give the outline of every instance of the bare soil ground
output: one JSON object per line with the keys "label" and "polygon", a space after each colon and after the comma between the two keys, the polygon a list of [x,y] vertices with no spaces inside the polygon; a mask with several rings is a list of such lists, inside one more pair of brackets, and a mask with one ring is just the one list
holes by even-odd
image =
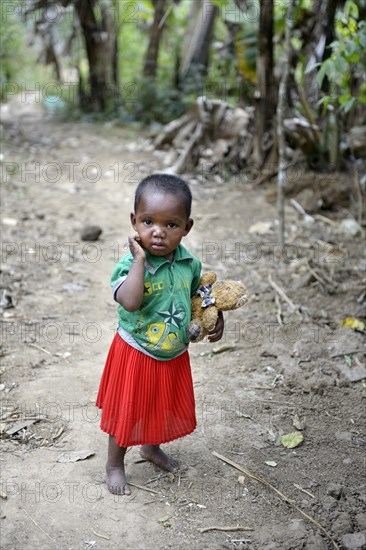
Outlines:
{"label": "bare soil ground", "polygon": [[[226,315],[226,334],[218,346],[203,343],[190,346],[199,426],[193,434],[165,446],[181,463],[179,475],[164,474],[140,459],[136,447],[127,452],[127,474],[135,485],[131,497],[109,495],[104,482],[107,436],[99,430],[99,413],[94,404],[103,365],[116,323],[115,306],[110,296],[109,277],[115,261],[125,253],[134,188],[140,178],[162,167],[162,158],[143,145],[136,150],[132,142],[144,140],[126,127],[65,122],[49,118],[39,107],[16,102],[3,108],[3,207],[2,303],[15,306],[2,309],[1,461],[2,549],[125,550],[175,549],[324,550],[333,548],[364,549],[366,528],[364,352],[362,331],[338,326],[345,317],[364,318],[364,259],[362,236],[351,237],[341,231],[339,221],[353,214],[343,208],[321,213],[329,219],[307,223],[292,209],[287,207],[287,263],[278,259],[275,207],[266,201],[263,189],[236,181],[193,183],[195,227],[184,244],[202,259],[205,269],[216,269],[221,277],[243,279],[252,295],[247,307]],[[277,492],[215,457],[215,451],[266,480],[290,500],[285,501]],[[85,224],[99,224],[104,231],[95,243],[80,240],[80,231]],[[301,430],[305,441],[293,449],[283,448],[281,435]],[[62,453],[87,449],[95,454],[77,462],[57,462]],[[198,531],[208,527],[231,527],[232,531]],[[271,280],[285,292],[290,301],[274,290]],[[252,228],[258,222],[268,222],[266,227]]]}

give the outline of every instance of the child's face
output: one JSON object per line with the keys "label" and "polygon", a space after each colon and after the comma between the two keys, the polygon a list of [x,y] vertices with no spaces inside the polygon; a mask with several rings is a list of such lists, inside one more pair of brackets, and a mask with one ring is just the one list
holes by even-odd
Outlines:
{"label": "child's face", "polygon": [[141,240],[141,246],[153,255],[166,257],[168,260],[172,260],[174,254],[174,250],[178,247],[183,237],[188,234],[193,225],[193,219],[187,218],[186,214],[184,198],[181,193],[174,195],[170,193],[164,194],[157,192],[151,192],[145,191],[140,200],[136,214],[131,212],[131,222],[134,229],[138,234]]}

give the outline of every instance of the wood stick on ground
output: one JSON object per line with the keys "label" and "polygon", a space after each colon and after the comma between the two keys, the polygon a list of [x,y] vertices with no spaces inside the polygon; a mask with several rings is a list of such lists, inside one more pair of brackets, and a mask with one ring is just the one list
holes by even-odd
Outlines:
{"label": "wood stick on ground", "polygon": [[268,280],[270,284],[283,300],[287,302],[290,307],[292,311],[296,311],[301,317],[300,306],[295,304],[294,304],[290,298],[287,295],[282,288],[273,281],[271,276],[269,273]]}
{"label": "wood stick on ground", "polygon": [[162,493],[161,491],[157,491],[148,487],[143,486],[130,482],[127,483],[132,486],[141,490],[147,491],[147,492],[156,494],[161,495]]}
{"label": "wood stick on ground", "polygon": [[37,349],[49,355],[52,355],[49,351],[36,344],[32,343],[29,343],[28,345]]}
{"label": "wood stick on ground", "polygon": [[316,219],[334,227],[335,227],[339,224],[331,219],[319,214],[315,214],[315,219]]}
{"label": "wood stick on ground", "polygon": [[224,527],[218,526],[210,526],[212,527],[200,528],[196,529],[201,533],[203,533],[214,530],[230,532],[237,531],[254,531],[254,529],[252,528],[241,526],[232,527],[230,526],[222,526]]}
{"label": "wood stick on ground", "polygon": [[309,261],[308,263],[308,268],[310,272],[320,284],[327,292],[331,294],[334,293],[338,286],[339,285],[322,271],[321,275],[310,266]]}
{"label": "wood stick on ground", "polygon": [[363,350],[355,350],[353,351],[345,351],[341,353],[338,353],[330,355],[330,358],[344,357],[346,355],[352,355],[360,353],[362,354],[364,353]]}
{"label": "wood stick on ground", "polygon": [[190,140],[188,142],[183,150],[174,166],[171,169],[173,174],[178,174],[182,172],[188,163],[189,159],[190,159],[192,150],[194,146],[198,143],[202,136],[203,132],[203,126],[199,121],[196,128],[196,129]]}
{"label": "wood stick on ground", "polygon": [[319,274],[310,266],[309,262],[307,262],[307,266],[310,272],[317,281],[325,288],[326,288],[326,285],[325,280],[323,280]]}
{"label": "wood stick on ground", "polygon": [[52,542],[58,546],[58,545],[57,541],[50,536],[30,515],[24,508],[21,508],[22,510],[29,519],[33,522],[36,527],[46,535]]}
{"label": "wood stick on ground", "polygon": [[281,327],[283,326],[282,315],[282,311],[280,301],[277,293],[275,296],[275,301],[277,308],[277,316],[276,314],[277,320],[278,322]]}
{"label": "wood stick on ground", "polygon": [[294,487],[303,492],[309,496],[314,499],[315,497],[314,495],[299,485],[295,483],[294,482]]}
{"label": "wood stick on ground", "polygon": [[332,544],[336,550],[340,550],[337,544],[323,526],[297,506],[296,504],[277,489],[270,483],[263,478],[241,466],[230,459],[214,451],[213,450],[212,454],[222,461],[227,463],[248,476],[262,484],[268,487],[273,491],[283,500],[295,509],[312,523],[316,525],[323,533]]}
{"label": "wood stick on ground", "polygon": [[315,220],[312,216],[308,214],[302,206],[294,199],[290,199],[289,204],[290,202],[290,205],[294,207],[294,208],[299,214],[303,216],[305,222],[309,221],[314,222]]}
{"label": "wood stick on ground", "polygon": [[108,540],[110,540],[110,537],[107,536],[97,532],[93,530],[92,529],[92,533],[96,536],[103,539]]}

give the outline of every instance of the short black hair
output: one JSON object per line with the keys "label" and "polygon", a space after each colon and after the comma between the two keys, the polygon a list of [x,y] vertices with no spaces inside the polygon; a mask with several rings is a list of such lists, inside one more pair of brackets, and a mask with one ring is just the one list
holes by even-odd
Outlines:
{"label": "short black hair", "polygon": [[138,185],[135,192],[134,208],[136,213],[142,196],[145,190],[150,189],[154,191],[169,193],[174,194],[181,193],[185,201],[185,207],[187,218],[188,219],[191,213],[192,195],[189,187],[186,182],[182,179],[180,177],[168,174],[153,174],[141,180],[141,181]]}

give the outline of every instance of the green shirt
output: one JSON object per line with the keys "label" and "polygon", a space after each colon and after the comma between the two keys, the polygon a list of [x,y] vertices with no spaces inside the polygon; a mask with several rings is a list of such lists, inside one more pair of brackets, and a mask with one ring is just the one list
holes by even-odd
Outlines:
{"label": "green shirt", "polygon": [[[142,306],[134,312],[127,312],[120,304],[117,309],[118,315],[118,331],[120,335],[128,344],[144,353],[160,360],[169,360],[181,354],[187,349],[188,343],[186,329],[190,321],[191,313],[191,297],[198,288],[201,271],[201,264],[197,257],[191,255],[181,243],[174,252],[174,258],[172,262],[163,257],[151,255],[146,250],[146,255],[144,275],[144,292]],[[129,253],[118,262],[112,274],[111,281],[114,298],[118,289],[127,277],[134,257]]]}

